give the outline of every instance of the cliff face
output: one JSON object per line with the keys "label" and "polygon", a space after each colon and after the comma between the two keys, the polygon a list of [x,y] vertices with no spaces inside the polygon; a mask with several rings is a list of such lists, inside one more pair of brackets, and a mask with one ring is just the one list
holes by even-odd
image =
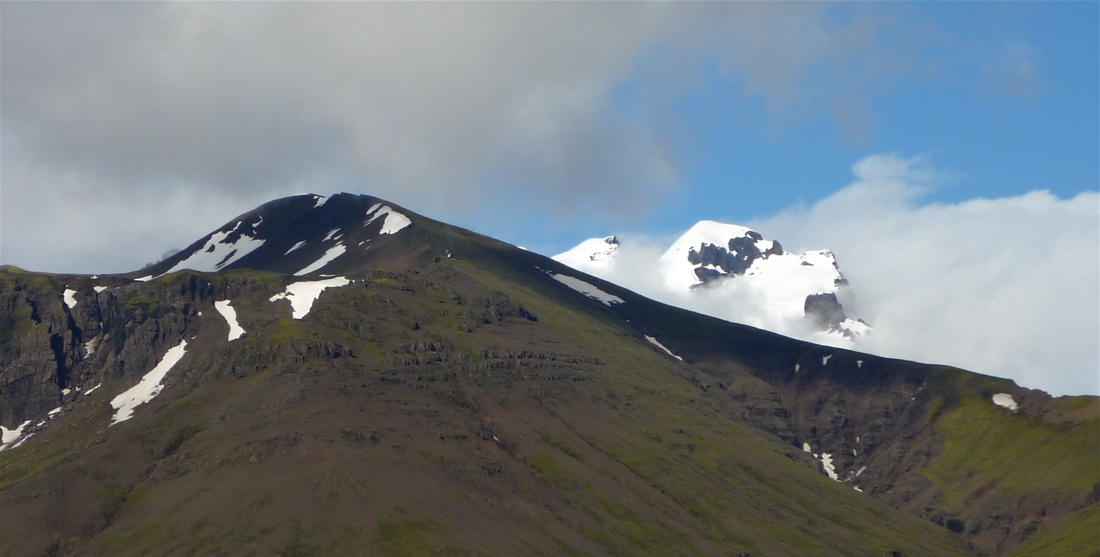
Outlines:
{"label": "cliff face", "polygon": [[[298,218],[295,228],[250,228],[250,256],[220,271],[169,270],[211,245],[231,255],[245,235],[214,234],[153,269],[124,276],[45,275],[0,268],[0,555],[252,552],[318,554],[1007,554],[1025,542],[1072,549],[1073,534],[1095,526],[1100,409],[1096,396],[1054,399],[1010,381],[806,343],[657,303],[531,253],[385,205],[408,221],[379,215],[380,200],[338,197],[272,204],[276,213],[245,214],[222,230]],[[120,420],[119,397],[136,389],[145,396]]]}

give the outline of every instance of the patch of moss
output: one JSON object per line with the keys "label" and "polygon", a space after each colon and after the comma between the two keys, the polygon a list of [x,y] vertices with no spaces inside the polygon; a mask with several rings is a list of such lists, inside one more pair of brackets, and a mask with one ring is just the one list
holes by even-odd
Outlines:
{"label": "patch of moss", "polygon": [[294,319],[284,317],[278,319],[265,331],[267,335],[273,342],[280,343],[285,343],[290,341],[301,340],[304,336],[297,323]]}

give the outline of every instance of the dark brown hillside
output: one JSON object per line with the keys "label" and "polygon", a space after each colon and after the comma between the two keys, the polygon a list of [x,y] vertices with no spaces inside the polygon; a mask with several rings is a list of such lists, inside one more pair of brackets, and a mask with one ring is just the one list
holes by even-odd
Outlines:
{"label": "dark brown hillside", "polygon": [[[313,199],[272,202],[299,223],[287,230],[254,228],[277,255],[309,237],[307,258],[244,264],[217,273],[184,271],[137,283],[130,278],[42,275],[5,267],[0,273],[0,424],[11,430],[29,420],[21,445],[0,451],[0,555],[436,555],[919,555],[1000,554],[1056,530],[1062,518],[1096,500],[1094,464],[1099,466],[1095,398],[1057,399],[976,374],[817,346],[665,306],[512,246],[403,211],[412,223],[396,233],[381,234],[383,223],[354,221],[380,200],[347,196],[320,206],[338,219],[309,224]],[[111,398],[130,387],[183,339],[188,352],[166,377],[164,390],[126,421],[112,426]],[[353,282],[325,290],[304,319],[291,318],[291,302],[269,300],[293,282],[318,280],[337,273]],[[288,276],[340,242],[348,252],[310,276]],[[623,302],[602,304],[553,277],[557,273],[582,281]],[[230,299],[245,336],[227,342],[228,325],[213,303]],[[994,393],[1010,393],[1020,405],[1016,413],[992,404]],[[280,222],[262,208],[234,222]],[[645,339],[653,337],[684,360],[678,360]],[[65,288],[76,291],[74,308],[62,300]],[[840,481],[825,476],[825,453]]]}

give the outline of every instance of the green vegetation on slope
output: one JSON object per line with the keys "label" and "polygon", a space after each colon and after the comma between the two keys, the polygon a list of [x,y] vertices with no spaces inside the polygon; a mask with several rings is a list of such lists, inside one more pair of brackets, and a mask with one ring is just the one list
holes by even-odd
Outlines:
{"label": "green vegetation on slope", "polygon": [[1069,426],[1059,426],[1024,417],[993,404],[989,398],[966,392],[955,405],[944,410],[935,423],[935,431],[943,437],[943,453],[922,472],[938,486],[949,506],[960,508],[992,486],[1015,493],[1038,489],[1075,492],[1088,492],[1097,484],[1096,472],[1100,469],[1100,446],[1097,442],[1100,418],[1094,418]]}

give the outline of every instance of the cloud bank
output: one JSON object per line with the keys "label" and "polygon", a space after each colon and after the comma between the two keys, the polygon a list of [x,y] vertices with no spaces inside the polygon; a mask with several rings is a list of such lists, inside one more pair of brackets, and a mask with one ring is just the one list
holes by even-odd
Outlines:
{"label": "cloud bank", "polygon": [[777,121],[812,107],[827,110],[864,104],[888,67],[900,67],[908,47],[880,39],[901,35],[889,19],[874,12],[853,19],[842,9],[807,4],[519,3],[3,3],[0,21],[0,101],[3,198],[2,261],[40,270],[78,272],[130,271],[171,247],[182,247],[226,220],[274,197],[306,191],[371,193],[448,221],[478,213],[488,197],[515,212],[535,204],[548,213],[628,219],[658,206],[681,185],[678,151],[660,114],[703,80],[711,67],[738,83],[736,95],[763,103]]}
{"label": "cloud bank", "polygon": [[[740,223],[782,243],[788,253],[830,248],[850,285],[839,293],[847,314],[872,324],[874,330],[853,348],[885,356],[951,365],[985,374],[1010,378],[1022,386],[1041,389],[1055,395],[1100,393],[1100,197],[1095,191],[1064,200],[1040,190],[1014,197],[971,200],[954,204],[921,204],[921,196],[932,188],[949,187],[950,179],[922,159],[875,154],[852,165],[855,181],[817,204],[792,208],[774,216]],[[801,322],[771,321],[752,292],[742,288],[701,289],[691,292],[670,292],[654,270],[654,262],[673,239],[619,234],[622,245],[614,267],[598,274],[656,299],[712,315],[821,343]]]}

